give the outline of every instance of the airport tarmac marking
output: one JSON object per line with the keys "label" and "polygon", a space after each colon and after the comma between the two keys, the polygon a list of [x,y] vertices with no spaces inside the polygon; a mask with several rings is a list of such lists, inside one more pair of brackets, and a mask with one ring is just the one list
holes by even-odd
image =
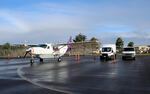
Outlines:
{"label": "airport tarmac marking", "polygon": [[25,73],[22,71],[21,70],[26,67],[21,67],[17,69],[17,72],[18,74],[22,79],[27,81],[34,85],[39,86],[39,87],[51,90],[58,92],[67,93],[68,94],[72,94],[72,92],[67,91],[54,88],[50,87],[47,86],[33,81],[28,78],[22,75]]}

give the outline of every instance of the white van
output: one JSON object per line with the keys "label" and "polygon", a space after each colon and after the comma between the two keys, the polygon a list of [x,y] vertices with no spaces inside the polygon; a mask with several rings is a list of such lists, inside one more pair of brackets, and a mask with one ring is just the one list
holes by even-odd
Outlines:
{"label": "white van", "polygon": [[116,45],[114,44],[106,44],[102,46],[101,50],[101,54],[100,58],[101,60],[106,59],[106,60],[111,59],[116,59]]}
{"label": "white van", "polygon": [[133,47],[125,47],[127,48],[123,48],[122,56],[122,60],[128,59],[132,59],[135,60],[136,59],[136,55],[135,48]]}

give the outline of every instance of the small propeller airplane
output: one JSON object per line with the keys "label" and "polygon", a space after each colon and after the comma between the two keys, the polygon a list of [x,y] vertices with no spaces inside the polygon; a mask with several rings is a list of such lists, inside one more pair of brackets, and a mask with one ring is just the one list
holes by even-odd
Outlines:
{"label": "small propeller airplane", "polygon": [[46,44],[40,44],[35,47],[31,47],[27,49],[25,54],[24,57],[25,58],[27,54],[30,54],[31,58],[30,63],[33,64],[34,62],[34,57],[35,57],[39,58],[40,62],[43,62],[43,59],[53,58],[57,58],[58,62],[61,62],[61,57],[66,53],[68,49],[71,49],[71,45],[72,39],[71,36],[67,44],[59,44],[55,45],[44,43]]}

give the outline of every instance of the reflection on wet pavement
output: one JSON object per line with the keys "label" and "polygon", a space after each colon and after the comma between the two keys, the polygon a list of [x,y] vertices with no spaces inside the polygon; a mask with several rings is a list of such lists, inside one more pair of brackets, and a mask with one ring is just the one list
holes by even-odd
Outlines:
{"label": "reflection on wet pavement", "polygon": [[138,57],[136,61],[122,61],[121,59],[117,59],[116,63],[112,63],[113,61],[100,62],[98,58],[95,62],[92,57],[82,58],[78,63],[74,60],[69,60],[65,59],[63,62],[59,63],[47,63],[31,67],[27,67],[20,69],[21,73],[20,75],[32,83],[41,86],[58,91],[64,92],[67,93],[91,94],[100,94],[98,93],[107,94],[111,94],[109,93],[118,94],[145,94],[149,94],[150,92],[150,63],[149,57],[144,57],[140,56],[142,57]]}

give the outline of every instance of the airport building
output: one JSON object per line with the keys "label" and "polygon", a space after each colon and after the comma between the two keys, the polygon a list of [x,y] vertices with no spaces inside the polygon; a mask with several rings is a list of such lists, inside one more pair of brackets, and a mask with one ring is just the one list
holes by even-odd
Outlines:
{"label": "airport building", "polygon": [[146,53],[150,53],[150,45],[139,45],[141,46],[136,46],[135,49],[136,49],[136,53],[142,54]]}

